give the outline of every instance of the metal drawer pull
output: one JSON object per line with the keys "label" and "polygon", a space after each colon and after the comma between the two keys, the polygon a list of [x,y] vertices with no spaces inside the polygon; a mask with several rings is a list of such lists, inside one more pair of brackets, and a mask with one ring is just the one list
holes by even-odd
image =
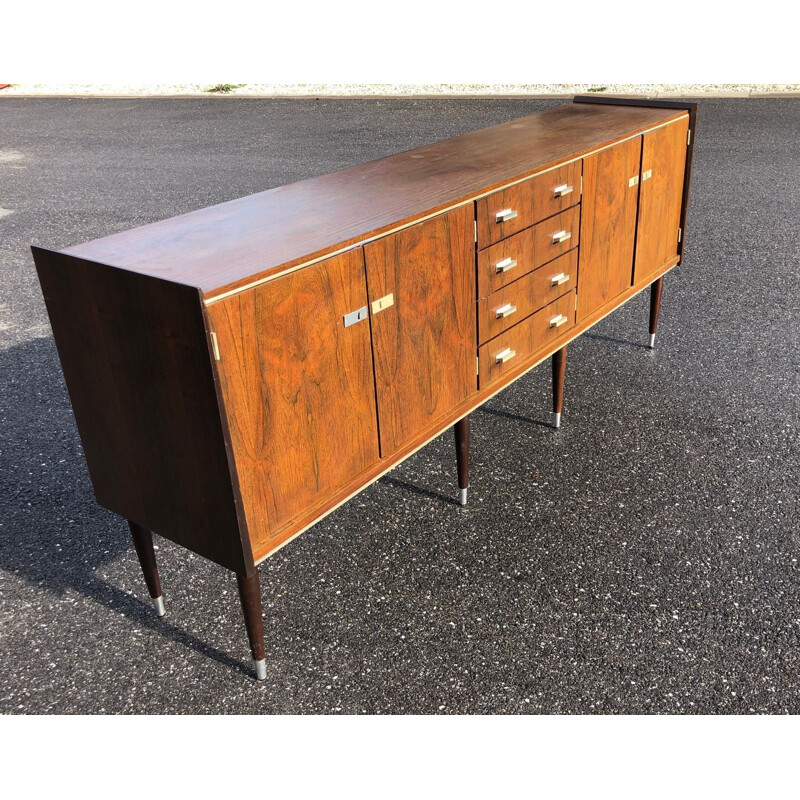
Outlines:
{"label": "metal drawer pull", "polygon": [[502,273],[511,269],[517,265],[517,261],[509,257],[500,261],[495,264],[496,272],[498,273]]}
{"label": "metal drawer pull", "polygon": [[570,275],[563,273],[561,273],[552,277],[551,281],[551,285],[554,286],[562,285],[570,280]]}
{"label": "metal drawer pull", "polygon": [[508,221],[517,217],[519,212],[511,209],[505,209],[496,213],[496,221],[499,223]]}
{"label": "metal drawer pull", "polygon": [[652,177],[652,169],[649,169],[642,174],[642,179],[641,177],[642,182],[646,181]]}
{"label": "metal drawer pull", "polygon": [[550,320],[549,324],[550,328],[557,328],[564,324],[568,321],[568,317],[564,314],[560,314]]}
{"label": "metal drawer pull", "polygon": [[513,314],[517,311],[517,307],[509,303],[497,309],[496,316],[498,319],[507,317]]}
{"label": "metal drawer pull", "polygon": [[553,235],[553,244],[561,243],[571,238],[571,232],[565,231],[563,230]]}
{"label": "metal drawer pull", "polygon": [[496,355],[496,363],[504,363],[508,361],[516,355],[516,351],[509,348],[505,349]]}
{"label": "metal drawer pull", "polygon": [[562,197],[569,194],[573,192],[574,187],[568,184],[564,184],[559,186],[555,187],[554,192],[554,198]]}

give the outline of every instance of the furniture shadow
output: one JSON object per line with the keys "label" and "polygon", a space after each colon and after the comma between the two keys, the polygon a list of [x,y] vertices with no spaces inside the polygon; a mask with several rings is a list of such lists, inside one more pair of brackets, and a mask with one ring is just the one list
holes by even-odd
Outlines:
{"label": "furniture shadow", "polygon": [[556,430],[555,425],[551,423],[516,414],[506,411],[489,407],[486,404],[472,413],[484,413],[516,421],[539,426],[549,429]]}
{"label": "furniture shadow", "polygon": [[637,348],[641,349],[650,350],[647,344],[636,342],[630,340],[617,338],[601,334],[587,332],[582,335],[587,338],[611,343],[617,345]]}
{"label": "furniture shadow", "polygon": [[[378,483],[393,486],[402,490],[411,492],[415,494],[433,499],[438,502],[442,502],[462,508],[457,499],[432,490],[422,488],[406,481],[387,475],[378,479]],[[454,486],[455,484],[455,466],[454,464]]]}
{"label": "furniture shadow", "polygon": [[[104,568],[135,549],[126,524],[121,518],[97,506],[53,340],[48,336],[0,352],[0,411],[5,416],[0,451],[0,570],[24,579],[33,587],[61,596],[71,590],[227,666],[248,673],[248,665],[180,629],[166,619],[156,618],[136,556],[129,557],[136,569],[135,579],[141,581],[141,600],[100,577]],[[169,594],[165,595],[169,614]]]}

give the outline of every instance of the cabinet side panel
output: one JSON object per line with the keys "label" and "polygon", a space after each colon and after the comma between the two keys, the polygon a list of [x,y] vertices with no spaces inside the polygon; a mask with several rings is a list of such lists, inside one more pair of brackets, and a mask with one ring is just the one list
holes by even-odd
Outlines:
{"label": "cabinet side panel", "polygon": [[97,500],[101,505],[231,570],[252,570],[252,553],[243,547],[212,374],[211,361],[198,290],[38,248],[33,248],[38,274]]}
{"label": "cabinet side panel", "polygon": [[[326,504],[333,494],[379,460],[374,383],[363,256],[360,248],[210,305],[208,315],[219,342],[221,357],[218,368],[244,508],[253,547],[263,547],[303,513]],[[344,317],[360,310],[357,321]]]}

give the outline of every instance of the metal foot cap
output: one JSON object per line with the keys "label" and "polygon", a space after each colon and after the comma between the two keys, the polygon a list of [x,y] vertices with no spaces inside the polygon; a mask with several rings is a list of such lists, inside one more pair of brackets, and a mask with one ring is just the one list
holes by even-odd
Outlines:
{"label": "metal foot cap", "polygon": [[156,613],[158,617],[163,617],[166,613],[164,601],[162,596],[153,599],[153,603]]}
{"label": "metal foot cap", "polygon": [[555,428],[560,428],[561,420],[561,412],[553,412],[553,423]]}
{"label": "metal foot cap", "polygon": [[467,492],[468,492],[467,488],[459,488],[459,503],[463,506],[467,505]]}
{"label": "metal foot cap", "polygon": [[648,345],[650,349],[653,349],[655,345],[655,340],[656,334],[650,334],[649,337],[649,343]]}
{"label": "metal foot cap", "polygon": [[265,680],[267,676],[266,659],[255,660],[256,676],[258,680]]}

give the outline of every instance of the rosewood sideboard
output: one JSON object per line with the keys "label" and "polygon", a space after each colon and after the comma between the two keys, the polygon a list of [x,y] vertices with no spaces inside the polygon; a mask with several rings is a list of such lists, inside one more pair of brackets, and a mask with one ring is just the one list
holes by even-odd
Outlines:
{"label": "rosewood sideboard", "polygon": [[651,286],[650,347],[656,334],[663,276],[682,259],[697,106],[691,103],[586,97],[545,112],[57,251],[33,247],[33,254],[98,503],[127,518],[151,598],[161,616],[164,606],[152,541],[153,531],[236,573],[257,677],[267,674],[257,564],[452,425],[455,431],[459,497],[467,501],[470,412],[544,360],[552,357],[554,428],[560,421],[567,344],[640,291]]}

